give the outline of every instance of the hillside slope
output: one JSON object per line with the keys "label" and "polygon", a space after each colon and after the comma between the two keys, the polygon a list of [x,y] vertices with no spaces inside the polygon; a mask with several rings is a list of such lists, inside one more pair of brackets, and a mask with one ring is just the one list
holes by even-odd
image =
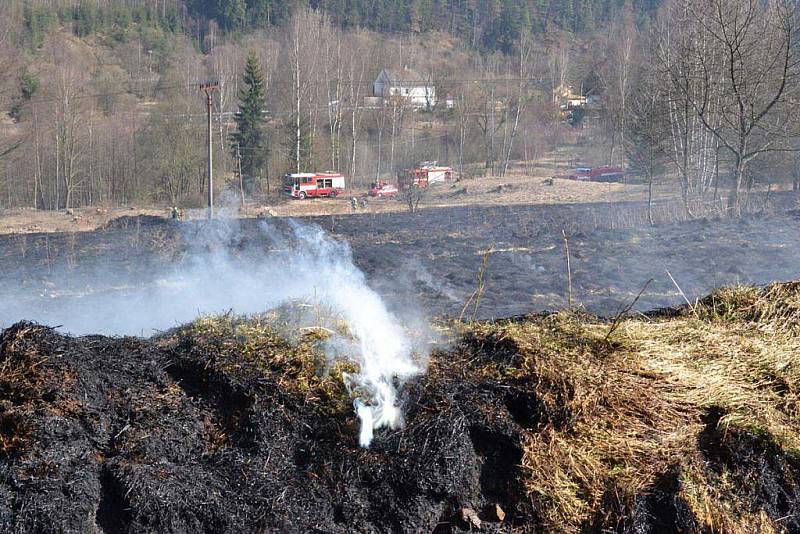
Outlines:
{"label": "hillside slope", "polygon": [[0,523],[6,531],[158,532],[448,532],[479,527],[485,531],[632,532],[796,532],[800,527],[800,423],[798,408],[800,357],[800,283],[720,290],[693,307],[612,321],[567,312],[453,328],[456,342],[431,357],[428,373],[403,388],[406,429],[379,433],[370,450],[357,447],[357,423],[340,373],[350,365],[342,361],[326,370],[320,344],[325,332],[292,329],[280,314],[245,320],[229,316],[203,319],[154,339],[64,336],[47,327],[21,322],[0,335]]}

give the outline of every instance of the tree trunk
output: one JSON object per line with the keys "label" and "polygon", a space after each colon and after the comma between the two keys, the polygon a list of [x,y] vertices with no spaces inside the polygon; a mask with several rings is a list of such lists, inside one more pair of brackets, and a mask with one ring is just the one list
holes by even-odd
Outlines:
{"label": "tree trunk", "polygon": [[733,182],[733,186],[729,195],[728,206],[729,212],[735,217],[741,216],[740,194],[742,182],[745,173],[746,165],[737,154],[736,157],[736,164],[734,168]]}

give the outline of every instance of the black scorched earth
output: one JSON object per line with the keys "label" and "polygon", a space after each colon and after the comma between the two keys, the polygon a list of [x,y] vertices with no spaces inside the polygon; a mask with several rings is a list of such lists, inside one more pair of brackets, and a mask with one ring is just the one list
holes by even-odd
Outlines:
{"label": "black scorched earth", "polygon": [[695,306],[611,322],[573,312],[451,327],[452,347],[432,355],[427,373],[402,386],[405,429],[379,432],[369,450],[357,446],[357,422],[340,374],[349,364],[325,365],[318,332],[292,333],[268,317],[242,319],[231,316],[203,319],[151,339],[66,336],[39,324],[17,323],[0,336],[0,522],[3,532],[455,532],[467,530],[493,532],[797,532],[800,528],[800,421],[798,417],[800,285],[780,284],[758,289],[743,287],[718,291]]}

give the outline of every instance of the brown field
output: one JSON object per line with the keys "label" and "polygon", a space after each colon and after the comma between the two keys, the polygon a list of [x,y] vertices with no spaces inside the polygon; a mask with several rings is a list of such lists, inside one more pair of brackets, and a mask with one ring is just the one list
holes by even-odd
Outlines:
{"label": "brown field", "polygon": [[[646,186],[633,184],[580,182],[555,178],[553,185],[544,185],[545,177],[515,172],[503,177],[485,177],[432,187],[420,204],[420,209],[467,207],[484,207],[611,202],[642,201],[646,199]],[[0,210],[0,234],[40,233],[90,231],[102,227],[118,217],[137,215],[169,216],[169,208],[145,207],[96,208],[88,207],[64,211],[45,211],[28,208]],[[259,202],[249,202],[243,211],[240,207],[220,208],[229,217],[257,217],[262,216],[299,217],[349,214],[353,212],[349,199],[353,196],[367,199],[367,206],[358,209],[359,213],[390,213],[407,211],[406,205],[397,199],[369,199],[363,192],[350,190],[336,199],[308,199],[303,201],[281,197]],[[205,218],[205,208],[184,209],[184,217],[189,220]]]}

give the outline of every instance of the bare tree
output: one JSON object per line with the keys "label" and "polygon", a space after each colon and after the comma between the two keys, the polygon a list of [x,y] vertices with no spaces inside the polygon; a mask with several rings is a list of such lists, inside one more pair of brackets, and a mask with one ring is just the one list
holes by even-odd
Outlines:
{"label": "bare tree", "polygon": [[428,188],[423,188],[416,184],[410,184],[402,189],[399,196],[402,201],[407,205],[409,212],[416,213],[416,212],[421,201],[426,194]]}
{"label": "bare tree", "polygon": [[459,159],[459,174],[463,176],[464,174],[464,150],[468,124],[469,124],[469,115],[468,98],[465,91],[461,91],[455,103],[455,108],[458,125]]}
{"label": "bare tree", "polygon": [[699,91],[690,97],[692,107],[705,128],[715,136],[732,157],[732,181],[728,206],[734,214],[740,213],[742,192],[753,185],[747,174],[748,164],[767,152],[793,150],[791,139],[796,133],[798,109],[794,103],[800,66],[797,38],[798,34],[797,3],[790,0],[682,0],[677,7],[689,12],[694,38],[690,43],[690,52],[699,69]]}
{"label": "bare tree", "polygon": [[326,102],[329,136],[331,170],[341,170],[341,135],[344,116],[343,100],[344,96],[344,79],[342,49],[342,37],[341,32],[326,20],[321,31],[321,48],[324,52],[324,58],[323,62],[325,78]]}
{"label": "bare tree", "polygon": [[351,133],[352,139],[351,150],[350,173],[351,179],[355,180],[357,169],[357,146],[361,115],[363,106],[360,106],[360,101],[363,95],[362,90],[367,64],[365,50],[367,49],[362,45],[360,35],[356,34],[352,40],[348,72],[349,98],[349,102],[351,113]]}
{"label": "bare tree", "polygon": [[405,107],[400,99],[392,98],[391,101],[391,129],[390,152],[390,171],[394,173],[395,167],[395,153],[396,137],[402,125]]}
{"label": "bare tree", "polygon": [[[73,196],[84,177],[81,166],[85,150],[85,136],[89,122],[86,106],[88,100],[83,97],[88,79],[87,67],[77,58],[72,56],[60,40],[56,39],[49,44],[54,66],[49,85],[52,89],[52,101],[55,141],[55,156],[56,205],[69,209],[72,205]],[[59,184],[63,182],[63,202]]]}
{"label": "bare tree", "polygon": [[[670,145],[668,153],[671,164],[676,170],[680,180],[681,194],[685,208],[691,217],[689,196],[698,190],[702,193],[710,187],[712,181],[716,182],[719,160],[718,141],[712,141],[713,135],[704,127],[693,106],[693,101],[698,98],[702,90],[701,86],[702,72],[701,66],[695,59],[692,51],[694,47],[706,48],[707,35],[693,31],[689,19],[689,4],[672,5],[659,22],[651,41],[655,43],[653,56],[658,65],[663,82],[660,86],[664,97],[664,103],[668,110],[669,126],[668,134]],[[713,92],[708,95],[708,120],[719,124],[719,103],[724,85],[721,81],[709,87]]]}
{"label": "bare tree", "polygon": [[550,47],[547,54],[549,75],[550,75],[550,87],[552,98],[552,103],[556,106],[559,102],[559,91],[565,89],[568,83],[570,66],[570,54],[568,46],[568,40],[564,35],[559,35],[556,45]]}
{"label": "bare tree", "polygon": [[[491,174],[495,175],[495,139],[498,131],[502,128],[505,123],[506,115],[506,105],[497,101],[495,84],[489,81],[489,87],[485,91],[483,101],[476,116],[476,122],[483,136],[485,152],[485,168],[490,170]],[[498,111],[504,111],[498,120]],[[499,104],[503,110],[498,110]]]}
{"label": "bare tree", "polygon": [[627,109],[626,124],[627,132],[625,150],[630,172],[637,174],[644,180],[648,187],[648,220],[651,225],[654,223],[652,213],[653,185],[655,177],[663,173],[667,156],[669,123],[668,110],[664,105],[664,93],[659,86],[657,77],[652,73],[645,73],[639,80],[637,93],[630,99]]}
{"label": "bare tree", "polygon": [[531,61],[532,55],[532,39],[530,33],[523,33],[520,37],[517,44],[518,62],[518,74],[519,78],[515,97],[514,114],[514,118],[509,140],[507,144],[501,176],[505,176],[508,169],[512,153],[513,143],[518,129],[520,117],[529,99],[528,91],[529,89],[529,83],[528,79],[532,69]]}
{"label": "bare tree", "polygon": [[608,121],[610,138],[609,163],[613,162],[617,146],[624,147],[620,152],[620,162],[623,168],[625,164],[624,149],[626,145],[625,134],[625,122],[628,98],[632,91],[632,83],[635,67],[635,61],[634,52],[638,34],[630,7],[623,10],[623,15],[620,21],[609,28],[609,34],[606,38],[606,55],[601,74],[606,90],[606,109]]}

